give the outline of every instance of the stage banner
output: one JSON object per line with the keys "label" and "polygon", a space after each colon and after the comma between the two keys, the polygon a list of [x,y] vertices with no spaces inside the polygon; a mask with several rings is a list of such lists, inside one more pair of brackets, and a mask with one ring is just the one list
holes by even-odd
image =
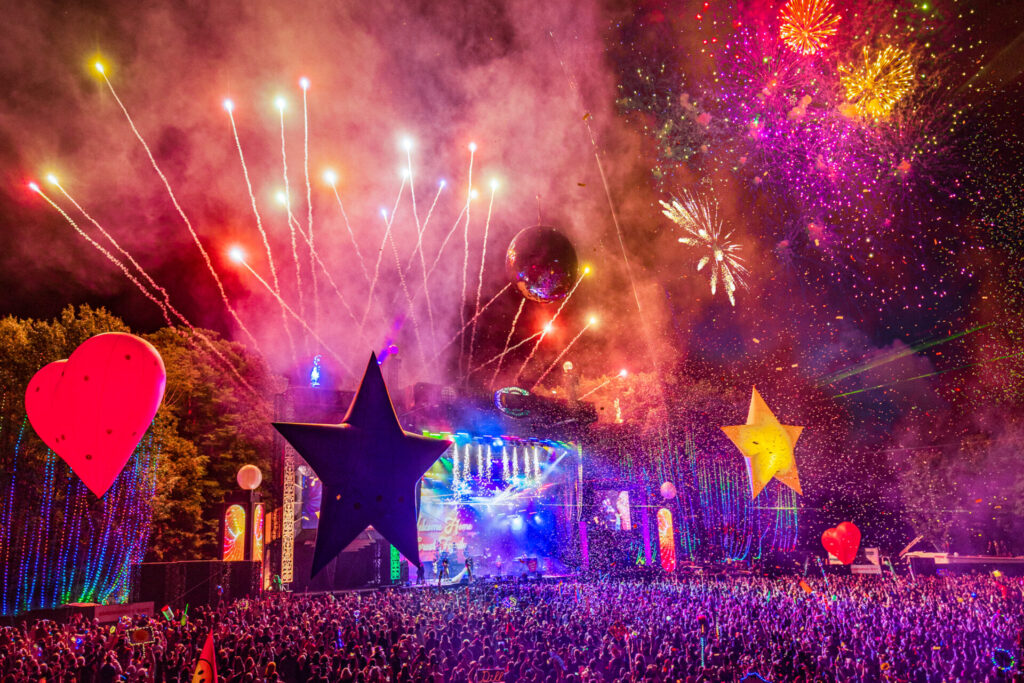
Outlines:
{"label": "stage banner", "polygon": [[851,567],[851,572],[855,575],[881,575],[882,571],[880,557],[878,547],[874,548],[864,548],[858,555]]}

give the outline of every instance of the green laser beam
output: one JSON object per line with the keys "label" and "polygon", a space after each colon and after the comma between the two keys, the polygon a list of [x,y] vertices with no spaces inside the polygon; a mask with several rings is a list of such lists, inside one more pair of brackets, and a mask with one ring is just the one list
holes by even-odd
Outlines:
{"label": "green laser beam", "polygon": [[976,366],[982,365],[1024,355],[1024,351],[1012,354],[1009,354],[995,358],[976,362],[952,368],[949,368],[931,373],[928,373],[883,384],[834,395],[833,398],[839,398],[894,385],[902,383],[939,375],[954,371]]}
{"label": "green laser beam", "polygon": [[995,323],[988,323],[936,340],[919,342],[919,343],[885,357],[874,359],[866,363],[843,370],[824,377],[818,380],[818,386],[823,386],[834,383],[854,375],[859,374],[927,349],[968,335],[990,326]]}

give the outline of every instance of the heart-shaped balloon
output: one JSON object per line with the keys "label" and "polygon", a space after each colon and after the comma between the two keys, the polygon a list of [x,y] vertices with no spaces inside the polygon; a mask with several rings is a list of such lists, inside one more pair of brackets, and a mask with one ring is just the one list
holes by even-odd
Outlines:
{"label": "heart-shaped balloon", "polygon": [[166,383],[165,366],[157,350],[147,341],[127,333],[106,333],[90,338],[79,346],[68,359],[47,364],[33,376],[26,389],[25,406],[30,422],[41,439],[67,463],[93,493],[101,497],[117,478],[153,420],[162,400]]}
{"label": "heart-shaped balloon", "polygon": [[852,522],[843,522],[833,528],[827,529],[822,535],[822,543],[825,549],[839,560],[843,565],[850,565],[854,560],[860,544],[861,532]]}

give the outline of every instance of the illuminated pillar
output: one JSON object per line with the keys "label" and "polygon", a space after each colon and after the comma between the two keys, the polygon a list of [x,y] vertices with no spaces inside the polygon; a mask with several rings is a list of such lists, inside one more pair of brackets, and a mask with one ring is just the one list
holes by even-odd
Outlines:
{"label": "illuminated pillar", "polygon": [[244,561],[247,519],[245,508],[237,503],[227,507],[223,517],[222,526],[223,530],[222,537],[222,559],[226,561]]}
{"label": "illuminated pillar", "polygon": [[672,513],[666,508],[660,508],[657,514],[657,520],[659,544],[659,553],[661,566],[665,571],[672,572],[676,570],[676,559]]}
{"label": "illuminated pillar", "polygon": [[264,557],[266,523],[264,506],[260,501],[260,495],[253,491],[245,491],[226,496],[220,523],[221,535],[222,559],[226,561],[244,561],[254,560],[262,562]]}
{"label": "illuminated pillar", "polygon": [[651,549],[651,545],[649,511],[649,506],[645,497],[642,509],[642,520],[641,524],[642,530],[643,545],[645,561],[645,566],[651,566],[652,558]]}

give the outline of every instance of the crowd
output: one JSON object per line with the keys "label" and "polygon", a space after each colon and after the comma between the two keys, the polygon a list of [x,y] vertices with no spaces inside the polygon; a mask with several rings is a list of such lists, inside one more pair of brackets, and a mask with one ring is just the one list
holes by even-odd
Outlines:
{"label": "crowd", "polygon": [[604,580],[493,584],[309,596],[274,593],[209,609],[192,610],[185,618],[143,617],[112,627],[77,619],[63,625],[45,620],[0,628],[0,682],[25,681],[189,681],[209,632],[213,631],[220,682],[429,681],[581,682],[585,681],[788,682],[909,681],[916,683],[1004,681],[1022,680],[1018,661],[1024,625],[1024,590],[1018,580],[981,575],[949,578],[833,577],[801,580],[797,577],[736,577],[654,582]]}

